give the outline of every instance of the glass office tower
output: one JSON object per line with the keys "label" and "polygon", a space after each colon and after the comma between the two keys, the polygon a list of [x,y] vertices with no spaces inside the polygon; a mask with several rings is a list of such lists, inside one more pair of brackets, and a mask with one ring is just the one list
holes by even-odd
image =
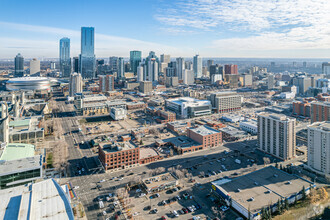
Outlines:
{"label": "glass office tower", "polygon": [[134,74],[137,74],[137,68],[139,65],[141,61],[142,55],[141,51],[130,51],[130,63],[132,72],[134,72]]}
{"label": "glass office tower", "polygon": [[95,78],[95,64],[94,43],[94,27],[82,27],[81,30],[81,45],[80,64],[80,71],[83,78]]}
{"label": "glass office tower", "polygon": [[69,77],[71,73],[71,66],[70,49],[70,39],[68,38],[64,38],[60,39],[60,52],[59,50],[60,56],[60,71],[62,75],[62,77]]}
{"label": "glass office tower", "polygon": [[15,58],[15,69],[14,76],[17,77],[23,77],[24,75],[24,60],[23,56],[19,53],[18,53]]}

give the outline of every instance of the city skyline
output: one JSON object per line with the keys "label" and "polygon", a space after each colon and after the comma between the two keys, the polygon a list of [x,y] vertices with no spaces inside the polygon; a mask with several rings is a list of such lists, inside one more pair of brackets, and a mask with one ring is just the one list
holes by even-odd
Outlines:
{"label": "city skyline", "polygon": [[[191,57],[198,53],[203,57],[291,58],[325,58],[330,57],[330,42],[327,12],[330,6],[326,1],[309,2],[304,0],[270,2],[253,0],[249,1],[219,1],[215,0],[171,1],[138,1],[110,2],[102,1],[97,4],[93,4],[87,1],[71,2],[64,4],[68,7],[61,7],[62,3],[51,5],[47,2],[39,1],[33,3],[17,1],[4,1],[0,3],[3,12],[0,16],[1,39],[0,50],[0,58],[9,58],[21,53],[25,58],[42,57],[58,57],[58,40],[64,37],[71,38],[72,56],[78,56],[80,49],[80,27],[89,26],[95,27],[95,53],[97,57],[119,56],[128,58],[130,50],[141,50],[144,57],[149,51],[153,50],[158,54],[170,54],[174,57]],[[22,5],[18,10],[15,6],[18,2]],[[15,17],[9,15],[16,13]],[[107,13],[110,8],[111,13]]]}

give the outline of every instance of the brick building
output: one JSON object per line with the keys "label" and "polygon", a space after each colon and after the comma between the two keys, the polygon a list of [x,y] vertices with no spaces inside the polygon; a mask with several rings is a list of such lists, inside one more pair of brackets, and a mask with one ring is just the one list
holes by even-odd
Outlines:
{"label": "brick building", "polygon": [[191,128],[187,129],[187,136],[193,140],[197,142],[202,144],[203,148],[220,146],[222,143],[222,133],[219,131],[212,128],[208,126],[203,125],[195,128]]}
{"label": "brick building", "polygon": [[307,101],[304,101],[300,102],[293,102],[293,115],[299,116],[310,117],[311,113],[311,104]]}
{"label": "brick building", "polygon": [[230,64],[232,65],[225,65],[225,74],[233,74],[237,75],[238,73],[238,66],[236,65]]}
{"label": "brick building", "polygon": [[312,102],[311,105],[311,119],[312,123],[318,121],[330,121],[330,102]]}
{"label": "brick building", "polygon": [[125,169],[125,168],[137,166],[139,163],[140,148],[133,145],[132,143],[128,142],[119,143],[117,142],[107,142],[105,143],[99,143],[99,158],[102,164],[106,171],[108,170],[112,170]]}

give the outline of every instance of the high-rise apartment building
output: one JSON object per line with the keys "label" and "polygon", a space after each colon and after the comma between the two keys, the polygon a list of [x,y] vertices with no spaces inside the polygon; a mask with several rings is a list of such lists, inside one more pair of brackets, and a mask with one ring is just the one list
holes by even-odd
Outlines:
{"label": "high-rise apartment building", "polygon": [[330,121],[330,102],[312,102],[311,105],[311,120],[312,124],[314,122],[326,121]]}
{"label": "high-rise apartment building", "polygon": [[187,85],[191,85],[194,84],[194,74],[193,70],[185,69],[184,68],[183,75],[183,84]]}
{"label": "high-rise apartment building", "polygon": [[307,165],[315,171],[328,177],[330,177],[330,121],[323,122],[318,122],[314,123],[308,127],[308,153],[307,160],[308,158]]}
{"label": "high-rise apartment building", "polygon": [[144,81],[144,64],[142,63],[141,62],[137,68],[137,81],[139,82]]}
{"label": "high-rise apartment building", "polygon": [[297,86],[298,90],[298,94],[302,95],[306,93],[309,88],[312,84],[311,79],[310,77],[300,76],[299,77],[293,78],[293,85]]}
{"label": "high-rise apartment building", "polygon": [[249,87],[253,85],[253,79],[252,75],[248,74],[244,74],[243,76],[242,74],[243,82],[243,86],[245,87]]}
{"label": "high-rise apartment building", "polygon": [[224,76],[224,69],[222,65],[216,64],[215,65],[211,65],[209,68],[210,76],[211,77],[213,76],[211,75],[220,74],[224,80],[225,77]]}
{"label": "high-rise apartment building", "polygon": [[33,58],[30,62],[30,75],[40,74],[40,61],[35,58]]}
{"label": "high-rise apartment building", "polygon": [[295,155],[296,139],[296,131],[295,127],[296,121],[294,118],[290,118],[284,115],[278,114],[260,113],[258,116],[258,146],[260,150],[270,154],[283,160],[287,160],[293,158],[296,154]]}
{"label": "high-rise apartment building", "polygon": [[59,49],[59,58],[60,70],[62,77],[69,77],[71,73],[71,67],[70,48],[70,39],[68,38],[62,38],[61,40],[60,38]]}
{"label": "high-rise apartment building", "polygon": [[99,77],[99,86],[100,92],[114,91],[114,76],[112,75],[102,75],[100,76]]}
{"label": "high-rise apartment building", "polygon": [[15,58],[15,69],[14,76],[17,77],[23,77],[24,75],[24,60],[23,56],[19,53],[18,53]]}
{"label": "high-rise apartment building", "polygon": [[193,69],[195,76],[195,78],[201,78],[202,76],[202,59],[199,55],[195,55],[193,58]]}
{"label": "high-rise apartment building", "polygon": [[109,58],[109,66],[110,70],[112,73],[116,72],[116,73],[118,72],[119,64],[119,58],[114,56],[113,56]]}
{"label": "high-rise apartment building", "polygon": [[183,78],[183,74],[185,67],[185,62],[184,58],[180,57],[178,58],[176,58],[176,74],[179,80],[182,80]]}
{"label": "high-rise apartment building", "polygon": [[146,64],[146,69],[144,71],[144,77],[145,81],[152,81],[150,82],[158,81],[158,63],[156,59],[157,58],[152,58],[148,60]]}
{"label": "high-rise apartment building", "polygon": [[323,63],[322,64],[322,74],[327,75],[325,76],[330,76],[330,62],[325,62]]}
{"label": "high-rise apartment building", "polygon": [[267,85],[268,89],[274,89],[275,84],[275,80],[274,75],[270,74],[269,76],[268,74],[267,81]]}
{"label": "high-rise apartment building", "polygon": [[170,63],[171,62],[170,55],[167,55],[164,54],[160,55],[160,62],[163,63]]}
{"label": "high-rise apartment building", "polygon": [[242,97],[235,92],[217,92],[210,95],[210,100],[213,108],[216,112],[220,113],[236,111],[241,109],[242,101]]}
{"label": "high-rise apartment building", "polygon": [[207,60],[207,68],[209,72],[210,70],[210,66],[214,65],[214,60]]}
{"label": "high-rise apartment building", "polygon": [[137,74],[137,69],[141,61],[142,57],[142,52],[140,51],[136,51],[136,50],[134,51],[130,51],[130,59],[131,71],[135,73],[133,74]]}
{"label": "high-rise apartment building", "polygon": [[229,65],[225,65],[225,74],[229,74],[230,75],[232,74],[237,75],[238,73],[238,66],[236,65],[231,64]]}
{"label": "high-rise apartment building", "polygon": [[94,78],[95,76],[95,68],[96,64],[95,64],[94,43],[94,27],[82,27],[81,30],[81,45],[80,64],[80,71],[83,78]]}
{"label": "high-rise apartment building", "polygon": [[82,77],[80,73],[72,73],[70,76],[69,92],[69,96],[73,97],[75,93],[81,93],[82,91],[83,84]]}

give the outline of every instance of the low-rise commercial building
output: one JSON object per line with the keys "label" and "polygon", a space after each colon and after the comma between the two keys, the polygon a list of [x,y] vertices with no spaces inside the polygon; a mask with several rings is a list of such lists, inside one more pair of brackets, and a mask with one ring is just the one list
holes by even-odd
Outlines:
{"label": "low-rise commercial building", "polygon": [[289,204],[293,203],[298,199],[302,199],[302,189],[305,189],[306,194],[309,194],[311,185],[313,187],[313,183],[301,178],[296,175],[289,174],[278,169],[272,166],[269,166],[264,168],[234,179],[222,179],[212,182],[212,192],[217,196],[224,200],[227,204],[227,205],[232,207],[246,218],[250,218],[250,220],[258,220],[262,219],[262,209],[270,207],[272,212],[276,212],[279,199],[284,202],[286,199]]}
{"label": "low-rise commercial building", "polygon": [[102,164],[106,171],[109,170],[114,170],[125,169],[125,168],[137,166],[139,164],[139,160],[140,148],[135,146],[135,145],[130,142],[125,142],[121,143],[115,142],[106,142],[104,143],[99,143],[99,158]]}
{"label": "low-rise commercial building", "polygon": [[64,186],[61,187],[54,179],[48,179],[40,182],[3,190],[0,190],[0,196],[1,200],[0,205],[0,219],[51,219],[72,220],[76,219],[74,217],[73,210],[70,204],[70,196],[67,190],[63,190]]}
{"label": "low-rise commercial building", "polygon": [[203,150],[203,146],[199,143],[192,139],[186,136],[177,136],[179,137],[175,137],[156,141],[156,146],[160,147],[167,146],[172,146],[174,150],[175,150],[179,153],[177,154],[181,154]]}
{"label": "low-rise commercial building", "polygon": [[220,130],[222,133],[222,139],[226,141],[234,141],[246,138],[248,137],[246,132],[238,129],[238,128],[231,126],[226,126],[228,127],[219,128],[219,132]]}
{"label": "low-rise commercial building", "polygon": [[175,112],[178,117],[183,118],[191,118],[211,114],[211,108],[212,110],[211,102],[207,100],[200,100],[188,97],[181,97],[179,98],[169,99],[165,101],[165,105],[167,109],[172,111]]}
{"label": "low-rise commercial building", "polygon": [[35,155],[35,146],[28,144],[16,143],[18,144],[8,144],[2,148],[0,150],[0,189],[3,189],[35,181],[36,180],[42,178],[43,174],[42,171],[43,159],[42,155]]}
{"label": "low-rise commercial building", "polygon": [[187,129],[187,128],[191,126],[191,124],[188,120],[187,122],[183,121],[174,121],[176,122],[171,122],[167,123],[167,128],[174,132],[181,133],[185,133]]}
{"label": "low-rise commercial building", "polygon": [[253,120],[244,120],[239,123],[240,128],[244,131],[245,131],[254,135],[258,134],[258,126],[257,121]]}
{"label": "low-rise commercial building", "polygon": [[143,181],[142,181],[145,188],[148,193],[153,193],[162,191],[170,189],[176,187],[178,183],[178,180],[170,173],[165,173],[159,175],[143,179]]}
{"label": "low-rise commercial building", "polygon": [[222,133],[219,131],[207,126],[203,125],[195,128],[188,128],[187,131],[187,136],[197,142],[202,144],[203,148],[212,147],[214,147],[222,145]]}
{"label": "low-rise commercial building", "polygon": [[40,117],[29,117],[27,118],[19,118],[13,121],[9,121],[9,142],[12,143],[12,142],[17,143],[27,143],[36,142],[39,140],[43,140],[44,138],[44,129],[39,126],[40,122]]}
{"label": "low-rise commercial building", "polygon": [[127,110],[123,108],[117,107],[112,107],[110,111],[110,116],[112,119],[117,121],[118,120],[124,120],[126,118],[127,114]]}

